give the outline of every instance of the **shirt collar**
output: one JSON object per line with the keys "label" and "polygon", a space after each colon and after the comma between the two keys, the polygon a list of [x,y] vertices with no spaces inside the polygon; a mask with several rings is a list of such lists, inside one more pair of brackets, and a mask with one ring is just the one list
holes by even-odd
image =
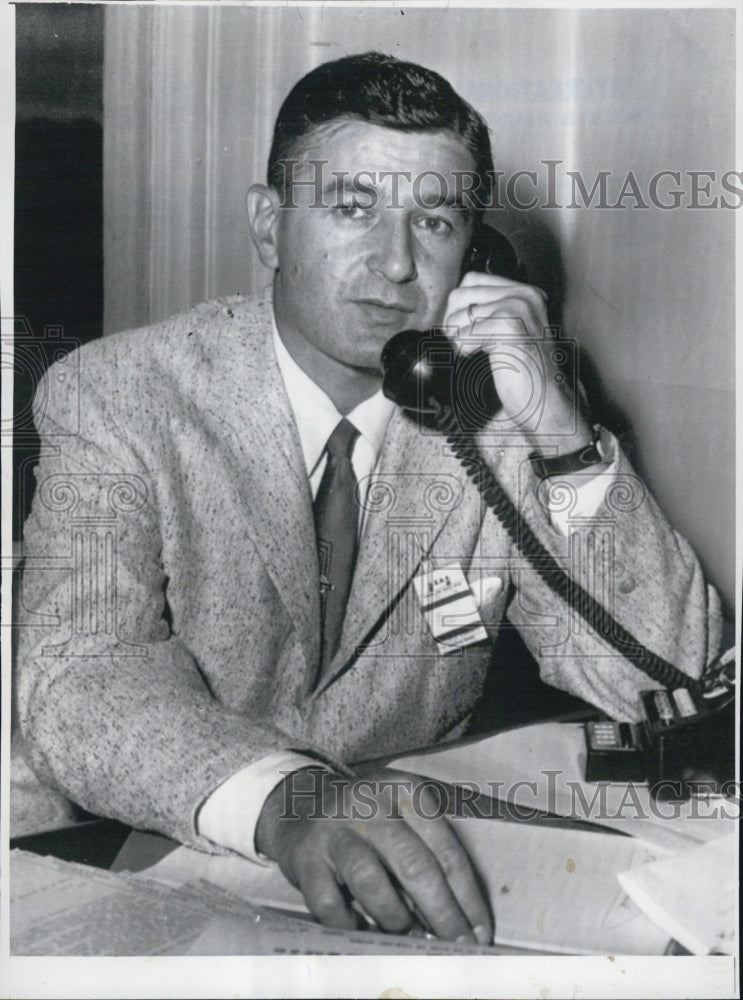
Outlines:
{"label": "shirt collar", "polygon": [[[308,475],[312,474],[322,456],[328,439],[342,416],[328,396],[303,370],[293,359],[281,339],[274,319],[272,318],[273,344],[276,357],[299,433],[300,442]],[[384,396],[381,389],[359,404],[347,415],[347,419],[356,427],[376,458],[381,448],[388,422],[396,405]]]}

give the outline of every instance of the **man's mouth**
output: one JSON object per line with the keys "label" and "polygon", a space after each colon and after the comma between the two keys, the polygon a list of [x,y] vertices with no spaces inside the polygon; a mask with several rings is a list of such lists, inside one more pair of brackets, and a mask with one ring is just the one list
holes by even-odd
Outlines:
{"label": "man's mouth", "polygon": [[405,317],[415,312],[415,307],[405,302],[385,300],[373,297],[352,300],[353,304],[361,310],[367,320],[384,325],[392,326],[405,320]]}

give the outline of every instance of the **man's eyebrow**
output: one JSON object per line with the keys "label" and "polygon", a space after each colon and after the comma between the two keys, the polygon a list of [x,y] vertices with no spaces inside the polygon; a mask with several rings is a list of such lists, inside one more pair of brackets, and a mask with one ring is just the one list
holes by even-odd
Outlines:
{"label": "man's eyebrow", "polygon": [[421,201],[424,207],[429,207],[433,209],[444,207],[452,208],[457,211],[466,212],[470,211],[471,205],[466,204],[461,194],[451,194],[432,200],[422,197]]}
{"label": "man's eyebrow", "polygon": [[469,217],[472,213],[473,206],[460,194],[452,194],[442,195],[434,197],[431,193],[427,194],[421,192],[416,200],[418,207],[428,211],[436,211],[442,208],[450,209],[457,214]]}
{"label": "man's eyebrow", "polygon": [[[372,190],[379,193],[380,189],[376,182],[377,174],[373,171],[361,171],[353,175],[344,171],[333,171],[333,178],[325,183],[321,190],[322,195],[346,193],[350,194],[357,193],[364,194]],[[469,214],[473,206],[463,198],[461,193],[450,193],[436,198],[421,195],[419,199],[419,206],[425,209],[434,210],[442,208],[449,208],[458,213]]]}
{"label": "man's eyebrow", "polygon": [[352,193],[357,192],[363,193],[371,189],[378,190],[372,179],[376,176],[374,172],[370,171],[364,171],[358,172],[353,176],[344,172],[333,172],[333,179],[326,182],[321,189],[321,194],[326,194],[335,193],[341,191]]}

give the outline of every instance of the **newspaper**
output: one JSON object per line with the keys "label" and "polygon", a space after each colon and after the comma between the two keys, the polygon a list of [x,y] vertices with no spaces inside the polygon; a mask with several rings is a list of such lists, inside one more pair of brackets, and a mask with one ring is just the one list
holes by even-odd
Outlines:
{"label": "newspaper", "polygon": [[[670,934],[657,928],[628,897],[617,881],[618,872],[652,862],[662,853],[641,841],[605,833],[490,820],[453,820],[452,824],[479,873],[490,898],[496,925],[495,944],[502,947],[570,954],[663,954],[670,941]],[[303,909],[301,895],[285,881],[278,869],[260,867],[235,857],[209,856],[181,847],[148,871],[151,876],[179,882],[196,875],[274,908]]]}
{"label": "newspaper", "polygon": [[[264,868],[235,857],[210,856],[181,847],[143,874],[112,873],[19,851],[11,852],[11,950],[14,954],[49,955],[282,954],[373,954],[389,950],[409,954],[496,953],[491,949],[477,949],[411,937],[365,932],[351,933],[324,928],[312,923],[300,896],[276,868]],[[640,842],[607,834],[486,820],[454,820],[454,826],[480,873],[491,900],[496,920],[495,946],[513,949],[574,954],[663,954],[670,935],[654,926],[620,887],[616,874],[653,861],[658,853]]]}
{"label": "newspaper", "polygon": [[254,904],[237,894],[201,878],[175,887],[145,876],[104,871],[15,849],[11,854],[10,877],[11,914],[10,933],[10,954],[26,956],[134,956],[224,954],[280,955],[291,954],[377,954],[385,952],[412,955],[494,954],[493,949],[445,943],[407,936],[337,931],[315,924],[306,912],[290,913]]}

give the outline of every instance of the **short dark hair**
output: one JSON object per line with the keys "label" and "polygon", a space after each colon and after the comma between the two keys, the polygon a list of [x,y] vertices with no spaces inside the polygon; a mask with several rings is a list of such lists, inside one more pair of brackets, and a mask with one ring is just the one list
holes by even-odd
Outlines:
{"label": "short dark hair", "polygon": [[477,198],[481,205],[488,204],[492,181],[493,164],[488,127],[480,114],[460,96],[442,76],[430,69],[373,51],[325,63],[306,74],[292,89],[284,101],[277,117],[268,163],[268,184],[285,196],[285,162],[296,158],[302,143],[317,127],[338,119],[354,119],[405,132],[448,131],[456,135],[471,153],[475,163]]}

